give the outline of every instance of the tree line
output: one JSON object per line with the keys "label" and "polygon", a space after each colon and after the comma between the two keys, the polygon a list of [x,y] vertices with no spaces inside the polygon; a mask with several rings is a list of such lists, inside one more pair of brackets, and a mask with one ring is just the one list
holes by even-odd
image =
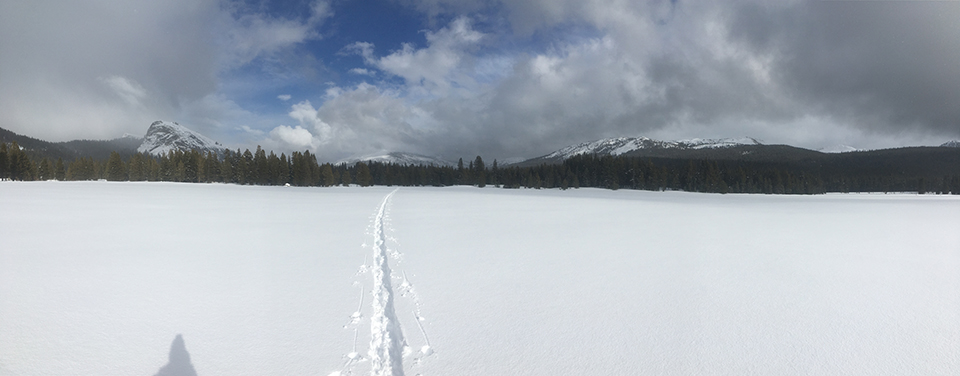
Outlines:
{"label": "tree line", "polygon": [[960,194],[960,170],[953,166],[907,174],[901,168],[867,168],[879,164],[870,155],[833,160],[829,164],[818,161],[789,162],[632,157],[581,155],[570,158],[559,164],[543,164],[531,167],[499,166],[495,159],[489,167],[479,155],[465,164],[461,158],[455,166],[411,165],[374,162],[360,162],[353,165],[318,163],[316,157],[308,151],[277,155],[262,149],[227,151],[221,153],[176,150],[158,156],[136,153],[124,160],[118,152],[112,152],[106,161],[83,156],[68,162],[44,158],[34,162],[15,142],[9,146],[0,142],[0,179],[19,180],[72,180],[153,181],[208,183],[213,182],[256,185],[329,186],[342,185],[421,186],[488,185],[506,188],[562,189],[588,187],[646,190],[675,190],[716,193],[813,194],[831,192],[904,192]]}

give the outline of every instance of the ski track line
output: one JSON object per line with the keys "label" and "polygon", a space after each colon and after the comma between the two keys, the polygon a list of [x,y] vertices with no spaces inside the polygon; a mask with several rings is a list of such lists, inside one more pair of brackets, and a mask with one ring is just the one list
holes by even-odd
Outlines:
{"label": "ski track line", "polygon": [[371,322],[371,337],[369,353],[371,364],[371,376],[404,376],[402,360],[406,342],[403,336],[402,330],[394,308],[394,294],[391,283],[391,271],[388,261],[389,257],[384,228],[384,221],[386,206],[397,190],[393,190],[383,199],[376,216],[374,223],[374,242],[373,247],[374,253],[373,270],[373,296]]}

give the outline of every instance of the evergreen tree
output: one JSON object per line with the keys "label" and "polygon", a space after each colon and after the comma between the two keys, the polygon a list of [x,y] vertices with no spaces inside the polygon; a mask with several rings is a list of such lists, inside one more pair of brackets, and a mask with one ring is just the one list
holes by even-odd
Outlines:
{"label": "evergreen tree", "polygon": [[290,182],[290,164],[285,154],[282,153],[279,160],[279,179],[278,184],[282,185],[286,184]]}
{"label": "evergreen tree", "polygon": [[58,158],[56,164],[55,168],[54,177],[57,180],[62,181],[66,179],[66,170],[62,158]]}
{"label": "evergreen tree", "polygon": [[146,180],[147,173],[146,168],[147,168],[146,157],[140,153],[136,153],[128,159],[127,165],[128,179],[131,181],[141,181]]}
{"label": "evergreen tree", "polygon": [[203,175],[202,182],[212,182],[221,181],[221,164],[217,155],[212,152],[208,151],[203,159]]}
{"label": "evergreen tree", "polygon": [[38,180],[49,180],[54,178],[54,172],[51,164],[48,158],[44,157],[41,161],[38,166],[38,172],[37,176]]}
{"label": "evergreen tree", "polygon": [[332,166],[328,163],[326,163],[321,166],[322,186],[332,186],[336,184]]}
{"label": "evergreen tree", "polygon": [[250,152],[249,149],[245,149],[244,153],[242,155],[243,164],[244,168],[244,184],[255,184],[259,179],[257,171],[257,167],[253,153]]}
{"label": "evergreen tree", "polygon": [[15,140],[11,145],[8,158],[10,159],[9,176],[10,180],[20,180],[25,181],[34,180],[36,167],[25,153],[20,148]]}
{"label": "evergreen tree", "polygon": [[187,182],[199,182],[201,174],[200,167],[201,169],[201,162],[199,152],[195,150],[191,150],[182,154],[180,164],[182,164],[183,172],[180,181]]}
{"label": "evergreen tree", "polygon": [[112,151],[110,155],[106,167],[107,171],[106,175],[106,179],[110,181],[123,181],[127,180],[126,171],[123,165],[120,155],[116,151]]}
{"label": "evergreen tree", "polygon": [[7,146],[5,142],[0,142],[0,181],[9,177],[9,154]]}
{"label": "evergreen tree", "polygon": [[371,186],[371,181],[372,179],[369,168],[366,164],[362,162],[358,162],[355,166],[356,174],[356,180],[357,184],[363,187]]}
{"label": "evergreen tree", "polygon": [[458,185],[463,184],[464,178],[464,166],[462,157],[458,159],[457,168],[456,183],[454,183]]}
{"label": "evergreen tree", "polygon": [[485,187],[486,183],[486,171],[484,163],[481,157],[478,155],[473,163],[474,174],[474,178],[475,182],[478,187]]}
{"label": "evergreen tree", "polygon": [[267,158],[264,149],[263,151],[259,144],[253,156],[253,162],[251,171],[252,180],[251,184],[267,185],[269,181],[269,170]]}

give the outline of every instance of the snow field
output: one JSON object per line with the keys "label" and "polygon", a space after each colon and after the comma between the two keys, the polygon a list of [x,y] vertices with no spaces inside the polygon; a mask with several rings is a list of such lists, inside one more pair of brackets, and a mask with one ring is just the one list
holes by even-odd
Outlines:
{"label": "snow field", "polygon": [[[291,188],[167,183],[0,182],[0,243],[0,375],[98,374],[103,375],[152,375],[165,363],[171,340],[181,332],[198,375],[286,375],[369,374],[376,358],[368,347],[377,333],[374,285],[376,249],[388,255],[394,313],[407,344],[402,368],[410,375],[703,374],[854,374],[902,375],[955,374],[960,372],[960,222],[960,201],[957,197],[902,195],[766,196],[594,190],[510,190],[461,187],[399,189],[387,200],[394,188]],[[378,226],[384,242],[375,244]]]}

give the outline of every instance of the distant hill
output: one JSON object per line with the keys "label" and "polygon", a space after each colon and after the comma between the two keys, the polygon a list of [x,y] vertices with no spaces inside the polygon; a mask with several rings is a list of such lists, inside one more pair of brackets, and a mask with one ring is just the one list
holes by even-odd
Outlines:
{"label": "distant hill", "polygon": [[455,164],[437,157],[426,156],[412,153],[395,152],[383,153],[354,158],[347,159],[336,162],[335,165],[347,164],[352,166],[358,162],[375,162],[387,164],[408,165],[416,166],[418,165],[442,167],[450,166],[454,166]]}
{"label": "distant hill", "polygon": [[71,161],[80,157],[90,157],[96,160],[107,160],[111,152],[116,151],[125,159],[139,152],[150,154],[154,156],[174,150],[186,151],[195,149],[204,153],[210,151],[221,156],[226,148],[217,142],[210,139],[175,122],[156,121],[152,124],[143,138],[128,134],[122,137],[110,140],[76,140],[64,142],[50,142],[18,134],[0,127],[0,142],[9,143],[15,142],[33,159],[47,158],[52,159],[62,158],[66,161]]}
{"label": "distant hill", "polygon": [[575,156],[582,155],[656,158],[689,159],[743,160],[749,161],[801,160],[819,157],[822,153],[806,149],[785,145],[766,145],[755,139],[748,137],[732,139],[697,139],[674,141],[663,141],[640,137],[631,138],[623,137],[619,138],[605,139],[568,146],[557,151],[510,165],[520,167],[529,167],[544,164],[553,165]]}
{"label": "distant hill", "polygon": [[110,140],[78,140],[63,142],[49,142],[18,134],[0,127],[0,142],[9,143],[16,142],[32,158],[41,159],[45,157],[52,159],[61,158],[68,161],[81,157],[91,157],[98,160],[107,159],[111,151],[116,151],[124,158],[136,153],[137,147],[141,144],[141,139],[130,135]]}

